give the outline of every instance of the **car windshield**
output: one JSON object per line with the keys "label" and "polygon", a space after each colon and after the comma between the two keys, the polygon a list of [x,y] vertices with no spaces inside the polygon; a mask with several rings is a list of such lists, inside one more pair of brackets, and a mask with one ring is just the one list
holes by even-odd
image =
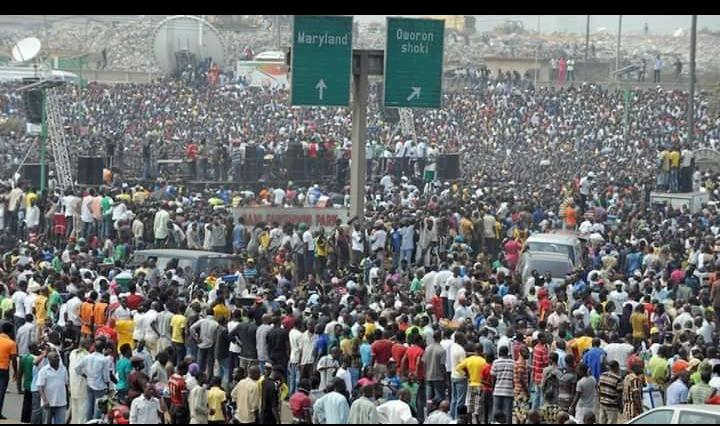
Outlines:
{"label": "car windshield", "polygon": [[574,251],[572,246],[553,243],[547,242],[534,242],[528,242],[528,250],[532,252],[548,252],[566,254],[569,258],[574,259]]}
{"label": "car windshield", "polygon": [[560,278],[564,279],[571,267],[567,261],[563,260],[547,260],[544,259],[540,260],[535,260],[530,263],[530,270],[537,270],[543,276],[546,272],[550,272],[553,278]]}

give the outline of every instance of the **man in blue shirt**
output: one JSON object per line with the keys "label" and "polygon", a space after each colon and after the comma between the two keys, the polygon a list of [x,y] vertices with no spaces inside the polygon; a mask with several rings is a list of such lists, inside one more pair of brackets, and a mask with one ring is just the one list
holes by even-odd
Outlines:
{"label": "man in blue shirt", "polygon": [[681,372],[672,384],[668,387],[666,392],[667,398],[667,405],[683,404],[687,403],[689,390],[688,386],[689,376],[687,372]]}
{"label": "man in blue shirt", "polygon": [[583,356],[582,360],[585,365],[591,370],[591,374],[595,377],[595,381],[599,383],[599,378],[602,373],[602,367],[604,358],[607,354],[604,349],[600,348],[601,341],[600,338],[595,337],[592,341],[592,348],[586,352]]}
{"label": "man in blue shirt", "polygon": [[103,354],[106,345],[104,341],[100,340],[95,342],[95,352],[84,358],[75,369],[75,373],[87,379],[87,394],[88,402],[86,416],[87,419],[99,419],[101,414],[97,406],[97,400],[106,394],[110,380],[110,366]]}

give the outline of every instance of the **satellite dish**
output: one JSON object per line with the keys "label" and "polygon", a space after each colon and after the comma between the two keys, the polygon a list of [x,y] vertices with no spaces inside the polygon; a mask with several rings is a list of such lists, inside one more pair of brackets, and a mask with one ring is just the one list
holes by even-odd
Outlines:
{"label": "satellite dish", "polygon": [[13,47],[11,53],[14,60],[18,62],[24,62],[32,60],[39,53],[42,46],[40,40],[34,37],[29,37],[21,40]]}
{"label": "satellite dish", "polygon": [[168,73],[173,73],[178,64],[176,53],[181,52],[186,52],[191,54],[199,61],[210,58],[221,67],[225,67],[225,45],[222,36],[219,31],[204,19],[197,16],[187,15],[175,15],[167,18],[160,22],[155,30],[153,41],[153,51],[155,59],[163,70]]}

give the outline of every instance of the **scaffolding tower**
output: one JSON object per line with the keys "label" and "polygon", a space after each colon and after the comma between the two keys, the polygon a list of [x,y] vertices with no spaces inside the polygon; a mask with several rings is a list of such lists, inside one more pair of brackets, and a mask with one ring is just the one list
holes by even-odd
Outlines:
{"label": "scaffolding tower", "polygon": [[63,121],[60,109],[58,95],[56,86],[45,89],[45,110],[49,141],[54,161],[57,177],[57,188],[62,191],[73,187],[72,171],[67,143],[65,136]]}

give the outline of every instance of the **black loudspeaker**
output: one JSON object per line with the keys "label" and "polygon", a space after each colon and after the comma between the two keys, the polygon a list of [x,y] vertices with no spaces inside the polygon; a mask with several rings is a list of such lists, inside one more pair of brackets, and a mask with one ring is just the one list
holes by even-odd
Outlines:
{"label": "black loudspeaker", "polygon": [[286,164],[288,175],[288,179],[295,180],[303,180],[307,179],[307,162],[308,160],[300,143],[292,143],[288,145],[288,149],[286,155]]}
{"label": "black loudspeaker", "polygon": [[377,86],[378,90],[378,94],[377,98],[379,102],[379,109],[381,118],[384,122],[392,124],[396,124],[400,122],[399,112],[398,108],[386,108],[384,105],[384,84],[379,82]]}
{"label": "black loudspeaker", "polygon": [[459,154],[443,154],[438,157],[437,164],[437,175],[438,179],[443,180],[452,180],[460,178],[461,174],[460,167],[460,159]]}
{"label": "black loudspeaker", "polygon": [[241,174],[241,178],[243,182],[250,182],[257,181],[262,176],[264,163],[264,159],[260,156],[256,145],[247,145],[245,153],[245,162]]}
{"label": "black loudspeaker", "polygon": [[41,90],[28,90],[23,92],[23,100],[28,122],[34,124],[42,124],[43,95]]}
{"label": "black loudspeaker", "polygon": [[[39,189],[41,185],[40,176],[41,165],[37,163],[25,163],[21,169],[21,179],[24,181],[29,182],[31,186],[35,189]],[[47,171],[48,166],[46,163],[45,176],[47,182]]]}
{"label": "black loudspeaker", "polygon": [[98,186],[103,184],[103,172],[105,160],[103,157],[78,157],[78,183],[82,185],[89,185]]}

